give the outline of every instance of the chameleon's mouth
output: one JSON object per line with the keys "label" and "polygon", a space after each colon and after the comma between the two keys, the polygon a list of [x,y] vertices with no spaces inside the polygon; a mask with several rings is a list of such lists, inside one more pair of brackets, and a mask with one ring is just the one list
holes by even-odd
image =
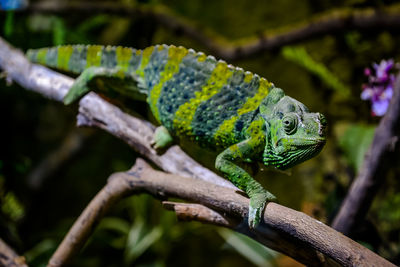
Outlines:
{"label": "chameleon's mouth", "polygon": [[316,138],[289,138],[291,139],[285,138],[281,138],[275,143],[275,147],[283,147],[287,148],[284,150],[288,150],[303,149],[309,147],[321,147],[321,148],[325,145],[326,141],[326,137],[320,137]]}
{"label": "chameleon's mouth", "polygon": [[326,142],[326,138],[320,137],[318,138],[299,138],[287,139],[283,138],[279,140],[276,144],[275,149],[271,147],[265,151],[264,156],[264,164],[268,166],[273,166],[280,170],[284,170],[298,164],[311,158],[317,155],[322,149]]}

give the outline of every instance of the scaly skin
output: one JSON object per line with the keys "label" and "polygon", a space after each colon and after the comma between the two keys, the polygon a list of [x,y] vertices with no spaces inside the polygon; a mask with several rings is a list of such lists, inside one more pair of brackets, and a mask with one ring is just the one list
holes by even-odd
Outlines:
{"label": "scaly skin", "polygon": [[154,116],[163,127],[158,129],[155,136],[155,147],[161,148],[170,144],[172,139],[191,141],[205,148],[218,152],[215,164],[216,168],[238,187],[246,192],[250,197],[249,216],[248,223],[251,228],[256,227],[260,221],[266,202],[275,200],[274,196],[263,188],[252,176],[241,167],[244,163],[261,162],[267,166],[283,169],[293,166],[318,154],[325,143],[325,118],[320,113],[310,113],[303,104],[285,95],[281,89],[275,88],[273,84],[255,74],[234,67],[212,57],[181,47],[158,45],[139,50],[129,48],[91,45],[87,46],[76,45],[29,50],[27,54],[32,61],[80,75],[63,101],[68,104],[78,99],[91,90],[102,92],[111,96],[120,95],[140,99],[144,94]]}

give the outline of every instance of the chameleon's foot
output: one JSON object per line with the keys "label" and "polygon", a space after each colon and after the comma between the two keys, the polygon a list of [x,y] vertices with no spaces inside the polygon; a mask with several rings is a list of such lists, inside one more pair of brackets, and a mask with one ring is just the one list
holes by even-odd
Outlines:
{"label": "chameleon's foot", "polygon": [[267,191],[252,196],[250,199],[249,211],[248,220],[249,228],[253,229],[257,227],[261,221],[262,215],[263,212],[267,202],[273,202],[277,200],[275,196],[269,192]]}
{"label": "chameleon's foot", "polygon": [[160,126],[156,128],[153,138],[152,143],[153,148],[157,150],[161,150],[168,147],[169,146],[173,143],[173,139],[171,135],[169,133],[167,129],[163,126]]}

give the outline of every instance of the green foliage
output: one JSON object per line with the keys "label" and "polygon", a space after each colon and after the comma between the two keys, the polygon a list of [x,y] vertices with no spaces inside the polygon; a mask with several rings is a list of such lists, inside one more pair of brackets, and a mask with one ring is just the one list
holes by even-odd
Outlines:
{"label": "green foliage", "polygon": [[349,96],[351,91],[349,87],[344,84],[329,70],[327,68],[324,64],[317,62],[311,57],[304,47],[297,47],[287,46],[282,49],[282,55],[287,59],[292,61],[301,66],[307,70],[321,79],[325,84],[338,93],[345,97]]}
{"label": "green foliage", "polygon": [[[61,142],[71,127],[75,127],[76,106],[67,108],[21,88],[16,85],[8,87],[3,78],[0,82],[0,108],[3,114],[4,136],[0,141],[0,196],[1,203],[0,225],[5,240],[26,256],[31,266],[45,266],[49,258],[77,216],[94,195],[104,184],[109,174],[115,171],[125,170],[132,165],[136,155],[124,144],[97,130],[76,155],[62,166],[35,192],[27,183],[30,174]],[[377,121],[370,120],[368,106],[359,100],[357,90],[365,80],[361,70],[372,62],[388,57],[399,58],[400,39],[392,32],[378,30],[373,32],[352,30],[307,40],[298,46],[284,47],[281,53],[265,52],[253,57],[230,63],[263,76],[285,90],[288,94],[308,105],[311,110],[322,112],[329,120],[329,129],[335,129],[339,121],[348,127],[334,138],[331,131],[327,145],[318,158],[293,168],[291,177],[267,171],[258,173],[264,185],[277,195],[282,204],[303,210],[305,199],[318,199],[317,207],[322,207],[327,199],[339,204],[344,192],[336,194],[349,179],[349,174],[337,152],[340,147],[348,164],[356,170],[360,168],[365,153],[372,139],[374,127],[364,125]],[[159,202],[148,196],[135,196],[120,202],[100,224],[80,255],[73,262],[72,266],[120,266],[124,265],[213,266],[273,265],[277,255],[243,236],[197,223],[177,223],[175,214],[162,209]],[[32,13],[28,12],[0,13],[1,28],[8,41],[25,52],[28,48],[70,43],[97,44],[118,44],[140,48],[157,43],[181,45],[211,54],[200,42],[183,34],[179,29],[171,30],[145,14],[134,16],[102,13]],[[372,2],[356,0],[336,2],[332,1],[265,1],[261,0],[249,1],[225,0],[221,1],[177,0],[121,0],[112,3],[138,4],[161,11],[167,7],[170,15],[180,14],[182,21],[198,28],[203,32],[210,33],[211,39],[251,41],[288,25],[287,29],[319,12],[329,12],[333,9],[351,5],[374,6]],[[386,257],[394,259],[400,255],[398,230],[399,208],[398,184],[390,183],[393,192],[385,192],[388,198],[377,202],[375,222],[382,238],[375,247],[396,247]],[[328,209],[320,208],[317,216],[323,220],[334,216],[335,208]],[[332,91],[340,96],[339,101],[328,98]],[[214,157],[199,153],[208,162]],[[355,98],[350,96],[350,88],[354,91]],[[56,3],[63,5],[65,0]]]}
{"label": "green foliage", "polygon": [[23,216],[25,212],[23,206],[13,192],[9,192],[3,196],[1,200],[1,207],[2,213],[7,214],[11,220],[16,221],[20,220]]}
{"label": "green foliage", "polygon": [[[59,45],[69,43],[75,43],[86,44],[90,43],[90,37],[93,31],[106,25],[110,24],[111,17],[108,15],[101,14],[89,17],[81,22],[76,26],[71,26],[66,23],[64,18],[50,15],[41,15],[40,14],[31,16],[28,20],[28,25],[30,29],[34,32],[41,33],[46,33],[51,34],[53,43],[52,45]],[[73,31],[70,27],[74,27]]]}
{"label": "green foliage", "polygon": [[359,124],[355,124],[348,127],[348,128],[339,139],[339,146],[343,151],[349,165],[353,167],[356,171],[360,170],[366,153],[372,141],[375,131],[375,126]]}
{"label": "green foliage", "polygon": [[[123,251],[123,262],[124,266],[130,266],[135,263],[136,260],[149,250],[154,250],[155,244],[157,242],[165,243],[161,238],[174,232],[169,221],[169,218],[172,214],[165,211],[161,211],[156,207],[154,205],[154,201],[149,195],[141,195],[132,197],[122,202],[119,206],[130,214],[128,219],[124,219],[120,217],[107,217],[102,220],[96,231],[95,235],[99,236],[104,235],[107,231],[113,233],[111,239],[108,240],[109,245],[115,249]],[[148,215],[153,213],[159,215],[156,222],[152,222],[152,216]],[[157,258],[153,258],[150,264],[156,264],[160,260]]]}
{"label": "green foliage", "polygon": [[61,45],[65,43],[66,28],[65,27],[63,19],[56,17],[54,17],[53,22],[53,44],[56,45]]}
{"label": "green foliage", "polygon": [[389,223],[398,227],[398,223],[400,220],[400,193],[395,193],[389,198],[388,196],[386,199],[382,204],[378,211],[378,215],[380,220],[386,221],[386,223]]}
{"label": "green foliage", "polygon": [[24,255],[29,263],[33,264],[36,266],[46,266],[47,264],[48,258],[55,250],[58,244],[57,243],[54,239],[46,238],[39,242],[33,247],[24,253]]}
{"label": "green foliage", "polygon": [[[0,214],[9,220],[13,223],[18,223],[23,217],[25,213],[25,209],[23,205],[13,191],[7,190],[5,185],[6,181],[6,177],[2,173],[3,162],[0,159]],[[12,223],[8,226],[12,227]]]}
{"label": "green foliage", "polygon": [[229,245],[242,255],[250,262],[251,262],[256,266],[260,266],[269,267],[276,266],[274,259],[280,254],[264,246],[252,239],[246,236],[225,228],[222,228],[217,231],[225,240],[228,245]]}
{"label": "green foliage", "polygon": [[68,40],[69,42],[73,43],[77,43],[88,44],[92,42],[90,40],[91,32],[108,24],[110,20],[110,16],[105,14],[100,14],[88,18],[78,25],[74,31],[69,31]]}
{"label": "green foliage", "polygon": [[4,29],[3,27],[5,37],[10,37],[13,31],[14,25],[14,11],[8,11],[6,15],[5,23],[4,24]]}
{"label": "green foliage", "polygon": [[165,229],[163,229],[161,225],[153,227],[150,230],[143,220],[138,218],[132,226],[127,236],[128,236],[124,256],[125,265],[129,265],[155,243],[160,238],[163,233]]}

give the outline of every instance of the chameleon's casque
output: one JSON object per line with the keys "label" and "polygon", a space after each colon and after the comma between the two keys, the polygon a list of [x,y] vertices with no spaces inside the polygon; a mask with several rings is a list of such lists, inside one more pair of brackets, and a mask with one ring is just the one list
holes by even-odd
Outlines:
{"label": "chameleon's casque", "polygon": [[317,155],[325,143],[326,121],[322,114],[309,112],[303,104],[292,98],[285,96],[284,92],[265,79],[216,59],[193,50],[180,47],[161,45],[152,46],[142,50],[120,47],[89,45],[90,46],[76,45],[29,50],[27,54],[32,61],[62,70],[80,74],[64,100],[67,105],[92,90],[112,95],[119,94],[138,99],[145,95],[154,116],[162,126],[157,130],[154,138],[156,147],[166,147],[173,138],[192,141],[207,149],[219,152],[216,161],[216,168],[237,186],[250,196],[249,219],[249,227],[254,227],[259,223],[261,215],[267,201],[275,200],[274,196],[267,191],[239,165],[244,162],[261,162],[268,166],[285,169]]}

